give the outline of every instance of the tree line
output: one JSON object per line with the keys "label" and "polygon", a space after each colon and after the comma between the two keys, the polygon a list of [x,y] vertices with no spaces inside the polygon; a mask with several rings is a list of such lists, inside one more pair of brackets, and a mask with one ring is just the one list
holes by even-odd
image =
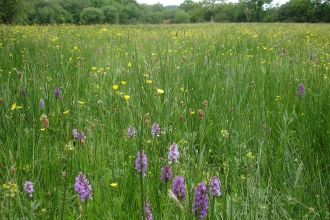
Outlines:
{"label": "tree line", "polygon": [[226,0],[200,0],[198,3],[191,0],[186,0],[181,4],[177,6],[164,6],[160,4],[149,5],[145,4],[139,4],[134,0],[0,0],[0,23],[11,24],[59,24],[63,23],[84,24],[98,24],[102,23],[117,24],[141,24],[146,23],[150,24],[171,23],[190,23],[213,22],[330,22],[330,0],[291,0],[284,4],[280,5],[273,5],[271,0],[240,0],[236,3],[226,2]]}

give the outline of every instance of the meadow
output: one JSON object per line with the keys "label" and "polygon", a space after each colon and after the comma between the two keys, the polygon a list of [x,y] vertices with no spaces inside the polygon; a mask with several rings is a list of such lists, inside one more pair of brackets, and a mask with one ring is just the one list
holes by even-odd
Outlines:
{"label": "meadow", "polygon": [[330,70],[330,26],[325,24],[196,24],[192,25],[83,26],[67,25],[41,26],[0,26],[0,219],[330,219],[330,146],[329,142],[330,128]]}

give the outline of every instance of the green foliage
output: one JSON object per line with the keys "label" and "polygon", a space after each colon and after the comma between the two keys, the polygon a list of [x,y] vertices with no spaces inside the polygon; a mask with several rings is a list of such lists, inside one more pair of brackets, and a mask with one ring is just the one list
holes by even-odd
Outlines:
{"label": "green foliage", "polygon": [[125,23],[134,24],[143,23],[144,19],[144,15],[143,13],[138,7],[135,3],[130,3],[126,5],[123,11],[123,12],[126,16],[126,21],[122,22]]}
{"label": "green foliage", "polygon": [[169,20],[173,21],[175,17],[175,15],[178,11],[178,9],[170,9],[168,10],[164,10],[163,12],[164,16],[164,20]]}
{"label": "green foliage", "polygon": [[184,11],[180,10],[178,10],[175,15],[174,19],[174,23],[178,23],[176,24],[183,23],[188,23],[190,22],[190,18],[189,14]]}
{"label": "green foliage", "polygon": [[235,13],[237,9],[237,8],[234,4],[230,3],[228,4],[224,4],[218,7],[215,13],[214,18],[214,22],[230,22],[235,21],[234,18]]}
{"label": "green foliage", "polygon": [[188,13],[190,14],[190,19],[192,23],[201,23],[206,21],[205,16],[206,13],[205,12],[203,9],[204,8],[197,7],[196,9]]}
{"label": "green foliage", "polygon": [[186,12],[188,12],[193,11],[196,6],[197,5],[199,4],[195,3],[191,0],[185,0],[184,2],[180,4],[179,8],[185,11]]}
{"label": "green foliage", "polygon": [[29,23],[32,24],[37,23],[42,24],[63,23],[72,23],[73,19],[70,13],[69,13],[60,5],[56,3],[52,2],[41,2],[43,1],[39,2],[35,5],[35,9],[31,11],[28,13]]}
{"label": "green foliage", "polygon": [[263,19],[263,22],[274,22],[278,21],[278,12],[279,12],[278,8],[274,7],[273,8],[269,8],[268,7],[267,12]]}
{"label": "green foliage", "polygon": [[104,22],[111,24],[118,24],[119,22],[119,13],[117,8],[113,6],[107,5],[109,6],[105,6],[100,9],[103,11],[104,17]]}
{"label": "green foliage", "polygon": [[163,23],[163,20],[165,20],[165,16],[164,13],[162,13],[158,11],[156,11],[155,13],[154,11],[152,18],[153,16],[153,22],[154,24],[158,24]]}
{"label": "green foliage", "polygon": [[178,6],[177,5],[165,6],[159,3],[153,5],[139,4],[134,0],[41,0],[0,0],[0,23],[10,23],[15,22],[25,24],[32,24],[36,23],[41,24],[64,23],[81,23],[80,15],[85,8],[92,7],[102,9],[105,18],[105,22],[112,24],[138,24],[149,23],[158,24],[165,20],[171,20],[173,23],[187,21],[187,15],[180,12],[177,16],[177,20],[175,21],[175,16],[179,9],[189,14],[189,22],[195,23],[212,21],[217,22],[319,22],[330,22],[330,10],[329,1],[315,0],[293,0],[281,5],[272,5],[272,0],[257,0],[239,1],[235,3],[216,0],[205,0],[197,2],[186,0]]}
{"label": "green foliage", "polygon": [[64,0],[54,0],[60,5],[69,13],[72,15],[73,21],[75,23],[79,23],[80,21],[80,15],[84,8],[91,7],[91,3],[87,0],[68,0],[70,1]]}
{"label": "green foliage", "polygon": [[33,6],[36,0],[0,0],[0,23],[10,24],[13,23],[25,23],[27,19],[27,13],[34,8],[33,7]]}
{"label": "green foliage", "polygon": [[293,0],[289,2],[288,2],[283,5],[280,6],[278,14],[278,19],[279,21],[290,22],[322,22],[320,21],[328,22],[329,20],[329,15],[327,7],[329,4],[328,0],[323,2],[319,1],[299,0]]}
{"label": "green foliage", "polygon": [[324,6],[322,11],[322,15],[320,16],[323,18],[319,21],[323,22],[321,21],[326,22],[330,22],[330,2],[326,2],[328,3],[323,3]]}
{"label": "green foliage", "polygon": [[165,9],[162,4],[159,3],[157,4],[152,5],[152,8],[153,12],[157,12],[155,11],[161,12],[165,10]]}
{"label": "green foliage", "polygon": [[85,24],[93,24],[102,23],[104,21],[104,17],[105,18],[102,10],[97,8],[91,7],[87,8],[84,8],[80,15],[80,20]]}
{"label": "green foliage", "polygon": [[252,0],[251,3],[253,3],[253,8],[256,12],[255,19],[258,23],[259,22],[261,21],[261,14],[265,5],[268,4],[269,4],[274,0]]}

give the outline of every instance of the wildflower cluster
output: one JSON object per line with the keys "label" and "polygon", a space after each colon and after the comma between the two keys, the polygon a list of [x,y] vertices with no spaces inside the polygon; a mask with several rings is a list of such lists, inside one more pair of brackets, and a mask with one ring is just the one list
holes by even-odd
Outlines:
{"label": "wildflower cluster", "polygon": [[212,176],[210,180],[209,191],[210,194],[214,196],[221,196],[221,186],[220,182],[216,176]]}
{"label": "wildflower cluster", "polygon": [[78,177],[77,175],[75,183],[74,188],[80,196],[81,201],[83,202],[88,198],[92,199],[92,189],[90,184],[86,177],[83,173],[79,172]]}
{"label": "wildflower cluster", "polygon": [[15,193],[16,194],[19,192],[17,188],[17,184],[12,182],[8,182],[2,185],[2,189],[4,190],[4,196],[7,197],[11,198],[15,197]]}
{"label": "wildflower cluster", "polygon": [[40,99],[39,102],[39,106],[40,110],[42,110],[43,111],[45,107],[45,103],[43,99]]}
{"label": "wildflower cluster", "polygon": [[26,181],[24,185],[24,189],[28,194],[31,198],[33,195],[32,195],[34,191],[33,184],[32,182],[28,181]]}
{"label": "wildflower cluster", "polygon": [[136,135],[136,131],[134,127],[132,126],[130,126],[127,130],[127,135],[130,139],[131,138]]}
{"label": "wildflower cluster", "polygon": [[74,138],[79,141],[83,144],[85,141],[85,137],[84,132],[78,132],[78,131],[77,129],[73,129],[72,132]]}
{"label": "wildflower cluster", "polygon": [[173,187],[172,191],[176,197],[180,199],[180,200],[184,200],[184,199],[186,196],[186,192],[184,182],[184,178],[181,176],[175,176],[175,177],[173,181]]}
{"label": "wildflower cluster", "polygon": [[199,219],[203,219],[207,214],[206,212],[208,208],[208,200],[209,200],[208,196],[206,192],[206,187],[204,183],[202,182],[203,183],[199,183],[195,189],[194,194],[193,208],[193,212],[195,216],[199,215]]}
{"label": "wildflower cluster", "polygon": [[172,171],[171,167],[170,167],[166,165],[165,166],[161,168],[161,180],[164,180],[162,181],[167,182],[171,179],[172,175]]}
{"label": "wildflower cluster", "polygon": [[176,143],[174,143],[170,146],[169,151],[168,157],[169,163],[170,165],[172,162],[176,162],[177,164],[179,155],[178,147]]}
{"label": "wildflower cluster", "polygon": [[59,98],[61,93],[59,88],[55,88],[54,91],[55,98],[58,99]]}
{"label": "wildflower cluster", "polygon": [[300,96],[302,98],[306,97],[305,96],[305,88],[303,84],[301,82],[298,86],[298,91],[297,92],[298,96]]}
{"label": "wildflower cluster", "polygon": [[160,136],[161,130],[159,124],[155,123],[154,123],[152,126],[151,134],[153,135]]}
{"label": "wildflower cluster", "polygon": [[146,174],[147,166],[148,166],[146,154],[145,155],[144,150],[141,150],[143,151],[137,153],[137,155],[135,163],[135,168],[138,172],[142,172],[142,176],[146,176]]}
{"label": "wildflower cluster", "polygon": [[145,213],[145,220],[153,220],[153,215],[152,215],[150,202],[151,201],[147,200],[145,206],[145,211],[144,209]]}

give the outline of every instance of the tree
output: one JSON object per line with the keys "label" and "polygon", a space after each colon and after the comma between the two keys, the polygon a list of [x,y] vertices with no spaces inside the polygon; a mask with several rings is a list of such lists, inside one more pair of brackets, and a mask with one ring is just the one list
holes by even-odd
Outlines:
{"label": "tree", "polygon": [[153,7],[151,5],[143,4],[142,3],[139,7],[141,11],[144,15],[144,20],[143,22],[149,23],[153,23],[153,14],[154,16]]}
{"label": "tree", "polygon": [[127,23],[133,24],[142,23],[145,19],[144,20],[144,15],[141,10],[137,7],[135,3],[130,3],[126,5],[124,9],[124,12],[128,17]]}
{"label": "tree", "polygon": [[262,21],[261,20],[261,13],[265,4],[269,4],[273,1],[271,0],[251,0],[251,1],[254,5],[254,7],[253,7],[256,12],[256,19],[254,19],[258,22]]}
{"label": "tree", "polygon": [[119,23],[122,24],[127,24],[129,19],[129,15],[126,13],[125,12],[125,6],[122,4],[118,2],[114,2],[114,4],[112,6],[116,7],[118,9],[119,19]]}
{"label": "tree", "polygon": [[279,9],[279,13],[278,15],[279,21],[292,22],[312,22],[314,17],[313,3],[309,0],[292,0],[282,5]]}
{"label": "tree", "polygon": [[80,15],[82,12],[84,8],[91,7],[91,2],[88,0],[57,0],[56,2],[60,5],[68,12],[71,14],[73,19],[74,23],[76,23],[80,22]]}
{"label": "tree", "polygon": [[266,9],[266,14],[264,18],[263,17],[263,22],[274,22],[278,21],[278,16],[279,8],[278,6],[276,7],[271,7]]}
{"label": "tree", "polygon": [[164,14],[158,11],[156,11],[155,13],[154,11],[153,18],[153,23],[155,24],[159,24],[164,22],[162,21],[166,19],[163,18],[165,18]]}
{"label": "tree", "polygon": [[85,24],[93,24],[102,23],[104,19],[104,16],[102,10],[96,8],[90,7],[86,8],[84,8],[80,15],[80,20]]}
{"label": "tree", "polygon": [[194,23],[202,23],[206,21],[205,17],[207,17],[207,10],[203,7],[202,7],[201,3],[197,3],[199,4],[196,4],[193,10],[189,12],[190,16],[190,21]]}
{"label": "tree", "polygon": [[214,15],[214,22],[234,22],[234,16],[235,12],[237,9],[237,4],[229,3],[225,4],[220,4],[217,8]]}
{"label": "tree", "polygon": [[44,6],[46,7],[40,8],[38,10],[38,14],[37,12],[38,17],[38,21],[36,22],[43,24],[47,24],[54,23],[55,12],[54,11],[51,7],[47,6]]}
{"label": "tree", "polygon": [[52,23],[73,23],[73,19],[71,14],[68,12],[60,5],[55,1],[44,1],[42,0],[35,4],[33,9],[28,12],[28,23],[31,24],[37,23],[41,24]]}
{"label": "tree", "polygon": [[213,16],[214,18],[215,11],[217,6],[220,1],[218,0],[202,0],[201,2],[201,6],[202,6],[205,12],[205,16],[204,18],[208,21],[210,21]]}
{"label": "tree", "polygon": [[113,6],[107,5],[109,6],[105,6],[100,9],[103,11],[104,17],[104,21],[107,23],[114,24],[118,24],[119,22],[119,13],[117,8]]}
{"label": "tree", "polygon": [[180,3],[179,8],[185,11],[185,12],[189,12],[193,10],[195,6],[195,3],[191,0],[185,0],[181,5]]}
{"label": "tree", "polygon": [[165,8],[164,8],[162,4],[159,3],[157,4],[152,5],[153,11],[154,12],[159,11],[160,12],[164,11]]}
{"label": "tree", "polygon": [[164,16],[164,20],[170,20],[170,21],[174,20],[175,15],[178,9],[169,9],[165,10],[162,12]]}
{"label": "tree", "polygon": [[180,10],[177,10],[177,11],[174,18],[174,23],[189,23],[190,21],[190,17],[188,13],[184,11]]}
{"label": "tree", "polygon": [[0,23],[4,23],[8,24],[10,23],[17,22],[21,23],[27,20],[27,14],[29,10],[33,10],[33,6],[35,2],[35,0],[0,0]]}
{"label": "tree", "polygon": [[322,22],[330,22],[330,1],[326,0],[328,1],[324,1],[322,5],[323,8],[322,13]]}

